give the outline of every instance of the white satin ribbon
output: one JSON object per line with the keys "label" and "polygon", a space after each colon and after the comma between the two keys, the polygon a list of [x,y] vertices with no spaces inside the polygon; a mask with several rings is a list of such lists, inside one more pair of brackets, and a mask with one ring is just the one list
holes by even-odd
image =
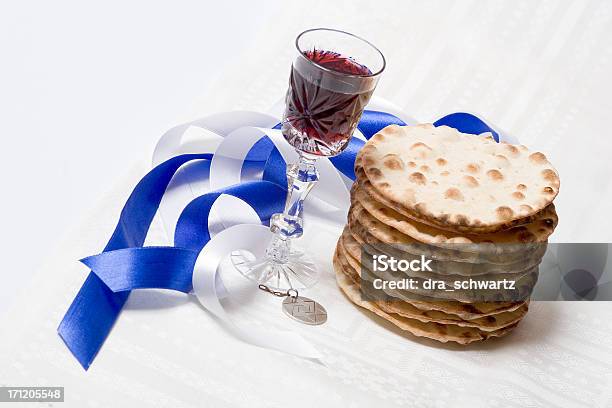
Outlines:
{"label": "white satin ribbon", "polygon": [[226,328],[233,332],[237,337],[250,344],[283,352],[322,363],[321,354],[307,341],[301,336],[293,332],[273,329],[261,329],[257,327],[246,328],[235,324],[226,312],[219,300],[220,296],[218,286],[222,285],[219,273],[219,268],[223,260],[233,251],[239,249],[247,250],[257,257],[263,257],[268,244],[273,236],[268,227],[251,224],[242,224],[233,226],[218,233],[203,249],[196,260],[193,277],[193,292],[201,304],[210,312],[223,322]]}

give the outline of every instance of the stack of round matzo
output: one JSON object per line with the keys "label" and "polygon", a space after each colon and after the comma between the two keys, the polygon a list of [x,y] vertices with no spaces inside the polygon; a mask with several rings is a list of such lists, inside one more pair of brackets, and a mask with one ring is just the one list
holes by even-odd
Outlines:
{"label": "stack of round matzo", "polygon": [[[357,178],[352,189],[348,222],[337,244],[333,262],[338,283],[350,300],[415,335],[463,344],[505,335],[527,314],[530,293],[537,280],[538,266],[546,249],[546,243],[557,224],[557,216],[552,202],[559,190],[559,179],[556,171],[542,153],[529,151],[526,147],[496,142],[486,137],[464,134],[452,128],[428,125],[389,126],[370,139],[358,155],[355,165]],[[384,289],[385,298],[365,300],[360,291],[362,280],[376,278],[391,280],[402,278],[398,274],[405,274],[419,282],[429,279],[451,282],[468,278],[488,280],[505,278],[516,282],[515,290],[483,293],[472,290],[437,291],[420,288],[407,290]],[[371,259],[375,253],[410,260],[425,255],[431,262],[433,272],[374,271]]]}

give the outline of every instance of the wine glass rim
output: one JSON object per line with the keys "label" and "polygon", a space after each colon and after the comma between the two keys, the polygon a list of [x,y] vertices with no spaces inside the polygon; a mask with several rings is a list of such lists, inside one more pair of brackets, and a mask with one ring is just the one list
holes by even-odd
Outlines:
{"label": "wine glass rim", "polygon": [[382,67],[374,73],[361,75],[357,74],[349,74],[336,71],[319,64],[305,57],[307,61],[321,69],[333,74],[346,77],[367,78],[375,77],[381,74],[386,67],[386,60],[383,53],[373,44],[367,40],[359,36],[342,30],[330,28],[318,27],[320,28],[314,28],[308,29],[302,32],[296,37],[295,44],[297,51],[303,56],[304,51],[299,47],[299,41],[302,36],[313,31],[331,31],[348,35],[357,39],[369,45],[379,54],[382,61]]}

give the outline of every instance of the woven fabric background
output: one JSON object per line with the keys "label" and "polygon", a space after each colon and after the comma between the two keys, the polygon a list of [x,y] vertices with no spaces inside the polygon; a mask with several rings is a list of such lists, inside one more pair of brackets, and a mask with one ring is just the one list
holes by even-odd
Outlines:
{"label": "woven fabric background", "polygon": [[[608,303],[539,302],[532,304],[527,318],[509,338],[468,348],[442,345],[404,335],[386,323],[355,308],[340,294],[329,270],[316,289],[316,297],[330,311],[330,321],[322,327],[299,327],[280,316],[279,300],[261,293],[248,308],[232,303],[229,308],[236,320],[297,330],[321,348],[329,367],[243,344],[232,337],[188,296],[158,291],[135,291],[92,368],[84,373],[54,331],[88,272],[74,260],[99,251],[112,231],[122,205],[135,183],[149,169],[150,157],[134,157],[134,165],[105,198],[92,207],[90,214],[38,273],[32,286],[27,288],[0,322],[0,385],[65,385],[67,402],[56,406],[101,407],[292,407],[333,406],[358,407],[382,406],[397,407],[499,406],[510,407],[612,407],[612,305]],[[607,125],[612,106],[612,3],[607,1],[342,1],[287,2],[270,14],[265,25],[250,38],[255,45],[203,92],[177,123],[219,111],[239,109],[265,111],[285,93],[293,50],[293,39],[302,29],[314,26],[335,26],[360,34],[380,46],[389,63],[376,94],[399,105],[404,111],[425,122],[445,114],[463,110],[478,113],[531,147],[544,151],[560,172],[562,184],[557,206],[561,222],[552,239],[558,242],[609,242],[612,232],[609,210],[612,200],[610,148]],[[331,259],[330,247],[338,236],[337,227],[322,226],[312,247],[324,259]],[[164,243],[163,227],[157,221],[147,242]]]}

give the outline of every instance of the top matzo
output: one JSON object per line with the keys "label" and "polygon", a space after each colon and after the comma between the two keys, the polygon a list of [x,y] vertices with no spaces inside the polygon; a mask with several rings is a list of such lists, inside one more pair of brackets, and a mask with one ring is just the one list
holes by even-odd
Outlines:
{"label": "top matzo", "polygon": [[368,141],[360,153],[364,170],[371,183],[384,197],[397,204],[406,215],[428,224],[449,230],[478,232],[493,232],[528,222],[538,212],[550,204],[558,193],[560,183],[557,172],[542,153],[529,151],[527,147],[495,142],[487,138],[462,133],[450,127],[426,124],[414,126],[388,126]]}

